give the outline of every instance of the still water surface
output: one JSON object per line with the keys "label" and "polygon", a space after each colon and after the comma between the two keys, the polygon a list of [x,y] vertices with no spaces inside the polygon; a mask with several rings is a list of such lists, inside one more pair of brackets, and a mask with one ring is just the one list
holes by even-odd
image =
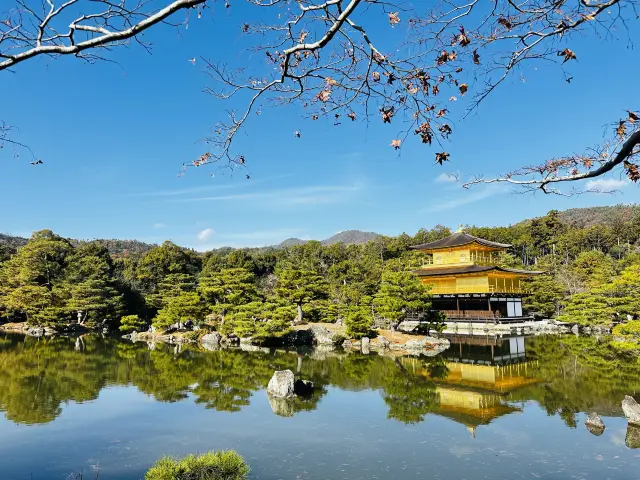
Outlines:
{"label": "still water surface", "polygon": [[[436,358],[393,358],[371,355],[327,353],[215,351],[138,344],[90,335],[78,340],[61,338],[42,340],[12,336],[0,337],[0,479],[66,479],[69,474],[84,471],[86,480],[99,471],[101,479],[141,479],[149,466],[163,454],[180,455],[214,449],[237,449],[252,466],[252,479],[598,479],[640,479],[640,448],[640,432],[628,431],[619,405],[625,394],[640,395],[640,367],[630,361],[609,356],[596,339],[583,337],[455,338],[451,348]],[[312,399],[291,401],[270,401],[264,390],[274,370],[289,368],[318,386]],[[600,437],[589,432],[584,424],[585,412],[598,411],[607,427]]]}

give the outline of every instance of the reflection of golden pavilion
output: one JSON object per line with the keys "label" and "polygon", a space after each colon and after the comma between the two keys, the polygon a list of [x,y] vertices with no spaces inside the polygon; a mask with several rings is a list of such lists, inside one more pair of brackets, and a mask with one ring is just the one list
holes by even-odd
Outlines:
{"label": "reflection of golden pavilion", "polygon": [[[479,425],[488,424],[495,419],[507,414],[520,411],[518,407],[509,404],[506,398],[512,390],[541,381],[533,376],[536,362],[527,362],[524,353],[524,337],[505,339],[486,337],[486,343],[490,345],[478,345],[480,338],[467,337],[471,345],[453,344],[445,354],[448,373],[442,378],[433,378],[419,359],[406,358],[401,361],[409,371],[429,377],[436,383],[436,391],[439,397],[439,406],[435,413],[466,425],[475,435],[475,428]],[[486,355],[479,354],[484,350]]]}

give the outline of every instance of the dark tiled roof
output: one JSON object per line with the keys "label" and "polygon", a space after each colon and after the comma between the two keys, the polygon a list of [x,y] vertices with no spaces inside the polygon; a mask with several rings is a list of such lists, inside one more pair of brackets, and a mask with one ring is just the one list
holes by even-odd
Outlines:
{"label": "dark tiled roof", "polygon": [[486,240],[464,233],[455,233],[455,234],[440,240],[410,247],[411,249],[424,250],[433,250],[449,248],[467,245],[473,243],[477,243],[484,246],[495,248],[508,248],[512,246],[509,244],[503,244]]}
{"label": "dark tiled roof", "polygon": [[537,271],[532,271],[506,268],[497,266],[485,265],[470,265],[468,266],[433,268],[417,270],[413,273],[419,276],[441,276],[452,275],[487,272],[495,270],[497,271],[529,275],[537,275],[545,272]]}

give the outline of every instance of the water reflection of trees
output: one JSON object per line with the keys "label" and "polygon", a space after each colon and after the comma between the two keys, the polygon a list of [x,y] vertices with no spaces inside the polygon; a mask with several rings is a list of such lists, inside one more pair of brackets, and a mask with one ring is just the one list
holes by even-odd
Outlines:
{"label": "water reflection of trees", "polygon": [[[279,415],[290,416],[300,411],[315,409],[331,385],[346,390],[378,390],[388,408],[388,417],[406,423],[420,423],[428,413],[439,410],[439,398],[436,383],[448,375],[447,363],[440,357],[420,359],[422,367],[408,371],[400,361],[377,355],[344,354],[308,355],[299,363],[300,356],[290,352],[246,352],[238,350],[203,352],[193,347],[158,346],[152,350],[145,344],[133,344],[99,336],[85,336],[80,343],[67,338],[39,339],[6,336],[0,339],[0,408],[10,420],[20,423],[44,423],[52,421],[60,414],[62,405],[69,401],[82,402],[95,399],[106,385],[132,385],[161,402],[179,402],[190,395],[205,408],[231,412],[238,411],[249,404],[254,393],[266,386],[274,370],[291,369],[316,385],[314,396],[273,403],[271,408]],[[620,415],[620,401],[625,394],[633,394],[640,390],[639,366],[615,356],[594,339],[567,336],[527,339],[527,354],[532,363],[527,374],[542,381],[511,391],[505,398],[516,401],[535,400],[550,414],[559,414],[569,426],[576,426],[575,412],[595,410],[602,414]]]}
{"label": "water reflection of trees", "polygon": [[542,379],[542,383],[528,386],[513,392],[509,399],[522,401],[533,400],[537,402],[551,415],[558,414],[569,427],[576,428],[576,413],[596,411],[602,415],[622,416],[621,402],[625,395],[635,395],[640,393],[640,364],[633,359],[617,355],[609,346],[607,341],[592,337],[567,335],[565,336],[539,337],[527,339],[527,355],[534,366],[530,374]]}

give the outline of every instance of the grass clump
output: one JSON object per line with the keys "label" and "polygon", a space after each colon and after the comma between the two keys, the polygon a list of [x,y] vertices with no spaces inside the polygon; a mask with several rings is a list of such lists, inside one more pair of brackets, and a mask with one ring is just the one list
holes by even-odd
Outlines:
{"label": "grass clump", "polygon": [[156,462],[146,473],[145,480],[242,480],[246,479],[250,469],[238,452],[230,451],[209,452],[199,455],[190,455],[181,459],[177,459],[170,457],[164,457]]}

